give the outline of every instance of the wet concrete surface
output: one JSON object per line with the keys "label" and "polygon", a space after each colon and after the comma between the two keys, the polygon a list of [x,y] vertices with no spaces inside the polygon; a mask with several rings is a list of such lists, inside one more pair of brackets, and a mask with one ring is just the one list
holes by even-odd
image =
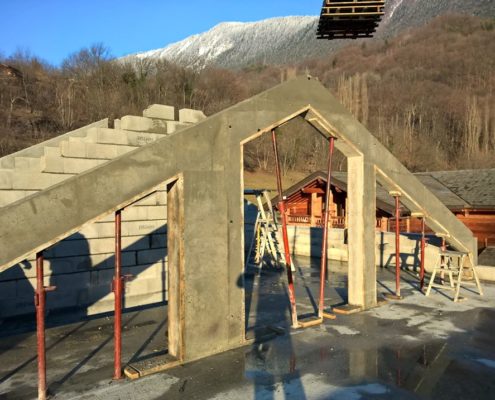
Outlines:
{"label": "wet concrete surface", "polygon": [[[463,303],[452,303],[451,292],[433,292],[429,298],[417,291],[417,280],[413,273],[403,272],[402,290],[406,297],[401,302],[392,302],[372,310],[327,321],[322,325],[302,330],[291,330],[286,288],[286,271],[266,267],[259,276],[256,270],[250,268],[238,283],[246,288],[247,336],[256,340],[254,344],[135,381],[112,382],[113,344],[113,321],[110,316],[66,324],[76,315],[52,315],[48,317],[47,343],[48,383],[53,399],[254,399],[258,400],[293,399],[489,399],[495,399],[495,286],[484,284],[485,296],[481,297],[468,290],[462,292],[467,298]],[[0,327],[0,399],[36,399],[36,336],[29,321],[3,321]],[[166,353],[166,305],[155,308],[132,311],[124,315],[123,362],[137,361]],[[296,278],[298,314],[311,315],[318,300],[319,266],[304,257],[296,260]],[[332,263],[326,297],[328,305],[346,302],[346,265]],[[378,292],[385,292],[394,287],[393,271],[379,271]]]}

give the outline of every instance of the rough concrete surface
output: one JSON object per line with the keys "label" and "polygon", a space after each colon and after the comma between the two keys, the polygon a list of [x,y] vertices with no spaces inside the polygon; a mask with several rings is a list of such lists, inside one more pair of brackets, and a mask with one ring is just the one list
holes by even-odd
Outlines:
{"label": "rough concrete surface", "polygon": [[[54,399],[103,400],[140,399],[328,399],[347,400],[370,399],[492,399],[495,395],[495,346],[491,336],[495,326],[495,286],[484,284],[485,294],[483,298],[465,289],[462,294],[468,298],[463,303],[454,303],[447,297],[451,292],[433,292],[429,298],[417,291],[417,278],[403,270],[402,290],[405,300],[349,316],[340,316],[319,326],[302,330],[291,330],[284,270],[266,267],[258,276],[256,269],[248,269],[245,275],[247,326],[247,337],[255,339],[255,343],[135,381],[112,382],[112,317],[80,321],[66,325],[60,325],[77,316],[51,315],[48,320],[52,328],[47,330],[48,384]],[[31,322],[24,323],[4,321],[1,332],[24,332],[0,338],[0,399],[36,399],[35,333],[29,331]],[[132,311],[124,315],[123,358],[125,362],[138,360],[165,353],[166,308],[162,307]],[[299,314],[312,314],[317,300],[318,263],[311,265],[311,259],[299,257],[296,261],[296,280]],[[329,305],[345,302],[347,288],[346,265],[330,261],[331,272],[326,297]],[[380,270],[378,276],[378,293],[387,292],[394,287],[392,270]]]}

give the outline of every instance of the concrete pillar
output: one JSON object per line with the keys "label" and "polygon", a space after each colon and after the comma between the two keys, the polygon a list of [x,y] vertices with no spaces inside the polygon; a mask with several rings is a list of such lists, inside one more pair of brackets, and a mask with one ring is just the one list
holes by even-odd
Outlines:
{"label": "concrete pillar", "polygon": [[374,166],[366,162],[363,156],[348,157],[348,246],[349,250],[348,301],[350,305],[363,307],[365,309],[375,306],[377,301],[376,284],[375,241],[376,206],[376,176]]}

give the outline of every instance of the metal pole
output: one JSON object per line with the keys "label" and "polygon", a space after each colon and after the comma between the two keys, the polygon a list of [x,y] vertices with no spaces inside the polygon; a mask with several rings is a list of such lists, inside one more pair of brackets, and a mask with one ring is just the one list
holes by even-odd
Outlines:
{"label": "metal pole", "polygon": [[396,227],[395,232],[396,236],[395,247],[396,275],[396,295],[399,299],[401,297],[400,290],[400,269],[401,265],[400,256],[400,204],[399,195],[395,195],[395,207]]}
{"label": "metal pole", "polygon": [[45,312],[46,296],[44,283],[44,279],[43,260],[44,262],[43,252],[38,252],[36,255],[36,270],[37,286],[35,294],[36,321],[37,325],[37,342],[38,364],[38,400],[45,400],[47,395],[46,380],[46,360],[45,337]]}
{"label": "metal pole", "polygon": [[425,217],[421,217],[421,227],[422,231],[421,242],[421,254],[420,275],[420,290],[424,290],[424,285],[425,263],[425,248],[426,244],[425,229]]}
{"label": "metal pole", "polygon": [[115,211],[115,273],[113,283],[113,289],[115,297],[114,328],[114,378],[112,379],[118,380],[122,378],[121,359],[121,336],[122,314],[122,287],[121,264],[121,210]]}
{"label": "metal pole", "polygon": [[291,260],[287,228],[287,224],[285,208],[285,202],[283,198],[281,174],[278,153],[277,143],[275,130],[273,128],[272,133],[272,142],[274,151],[276,172],[279,201],[278,205],[282,220],[282,232],[284,248],[288,281],[289,301],[290,299],[292,324],[295,328],[299,326],[296,307],[296,302],[294,284],[293,276],[291,268],[292,265]]}
{"label": "metal pole", "polygon": [[320,274],[320,293],[318,313],[319,318],[323,318],[324,310],[325,282],[325,276],[327,268],[327,243],[328,235],[329,213],[329,201],[331,190],[331,182],[332,162],[334,147],[334,138],[330,136],[329,143],[329,152],[327,170],[327,183],[326,187],[325,210],[323,232],[323,238],[321,255]]}

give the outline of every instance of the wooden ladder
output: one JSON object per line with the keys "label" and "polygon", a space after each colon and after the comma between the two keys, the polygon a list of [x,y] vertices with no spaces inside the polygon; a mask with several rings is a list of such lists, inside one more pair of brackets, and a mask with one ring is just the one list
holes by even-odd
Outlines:
{"label": "wooden ladder", "polygon": [[[246,191],[256,196],[256,200],[258,211],[254,231],[254,235],[252,239],[246,259],[246,266],[251,260],[254,248],[254,255],[253,262],[261,269],[265,254],[268,253],[275,263],[285,263],[285,258],[277,237],[278,227],[267,189],[259,191]],[[267,205],[266,209],[263,201]]]}

